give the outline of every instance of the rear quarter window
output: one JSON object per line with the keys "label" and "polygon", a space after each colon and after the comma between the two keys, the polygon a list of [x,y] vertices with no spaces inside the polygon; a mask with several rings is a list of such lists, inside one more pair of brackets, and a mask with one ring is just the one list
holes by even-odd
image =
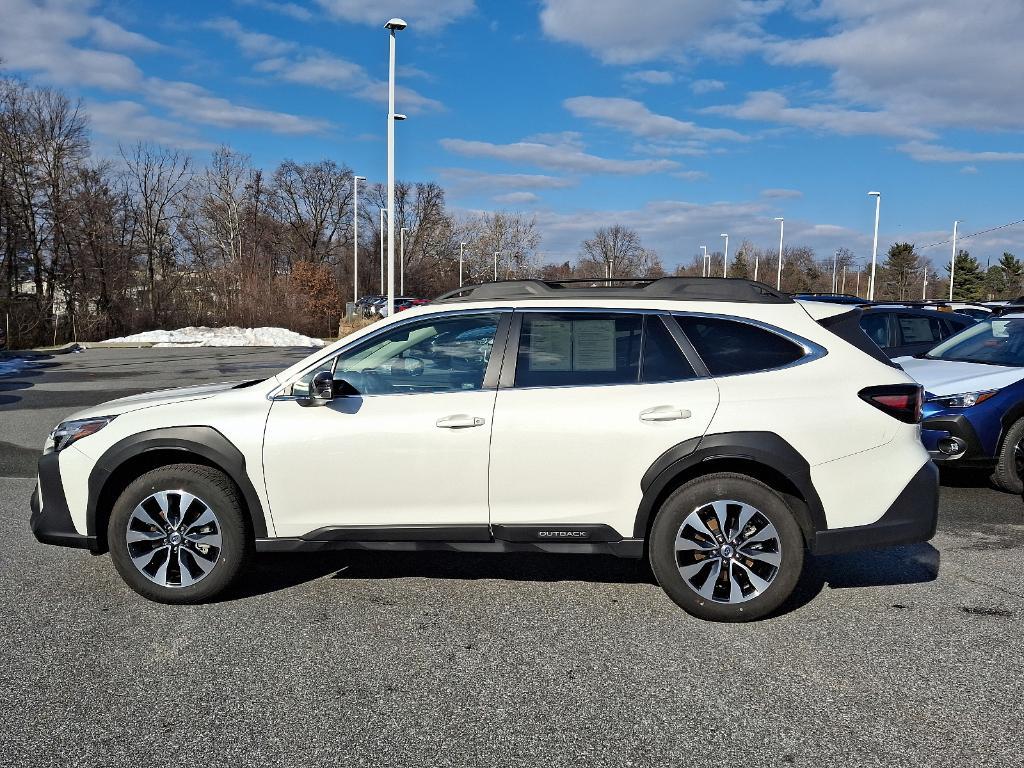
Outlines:
{"label": "rear quarter window", "polygon": [[806,354],[802,347],[776,333],[751,324],[725,319],[677,315],[675,318],[708,369],[712,376],[747,373],[784,367],[802,358]]}

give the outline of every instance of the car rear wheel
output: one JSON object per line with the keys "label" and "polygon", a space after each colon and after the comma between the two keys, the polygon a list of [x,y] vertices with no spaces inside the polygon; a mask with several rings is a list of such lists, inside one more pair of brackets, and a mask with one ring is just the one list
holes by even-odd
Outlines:
{"label": "car rear wheel", "polygon": [[690,614],[703,619],[732,622],[749,621],[764,617],[780,606],[792,592],[803,568],[804,554],[803,536],[786,502],[771,488],[748,476],[730,473],[719,473],[695,479],[678,488],[661,506],[652,528],[649,545],[649,557],[654,574],[669,597]]}
{"label": "car rear wheel", "polygon": [[108,525],[108,544],[115,567],[126,583],[138,593],[154,601],[169,603],[195,603],[210,599],[228,587],[242,570],[253,548],[236,488],[227,476],[215,469],[201,465],[177,464],[155,469],[141,476],[128,486],[115,503]]}
{"label": "car rear wheel", "polygon": [[1024,468],[1024,419],[1020,419],[1013,424],[1007,432],[1003,440],[997,459],[997,463],[991,478],[992,482],[1002,490],[1019,495],[1024,491],[1024,484],[1022,472]]}

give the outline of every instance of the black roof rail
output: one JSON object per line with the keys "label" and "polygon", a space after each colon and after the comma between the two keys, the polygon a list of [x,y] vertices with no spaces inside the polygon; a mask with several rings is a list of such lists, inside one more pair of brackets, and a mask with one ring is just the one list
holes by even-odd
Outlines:
{"label": "black roof rail", "polygon": [[660,278],[617,278],[573,279],[549,281],[534,279],[501,281],[469,285],[444,294],[435,299],[433,303],[448,303],[495,300],[581,298],[599,298],[664,299],[684,301],[717,301],[747,303],[792,303],[791,296],[762,283],[740,278],[664,277]]}

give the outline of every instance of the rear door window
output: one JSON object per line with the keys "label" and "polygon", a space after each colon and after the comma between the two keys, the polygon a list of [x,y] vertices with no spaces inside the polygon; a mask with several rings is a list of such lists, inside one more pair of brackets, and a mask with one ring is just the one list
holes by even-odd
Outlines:
{"label": "rear door window", "polygon": [[571,312],[562,313],[528,312],[523,315],[516,365],[514,387],[579,386],[601,384],[605,385],[635,383],[639,381],[644,316],[639,314]]}
{"label": "rear door window", "polygon": [[752,324],[725,319],[678,315],[676,319],[711,374],[716,376],[761,371],[786,366],[800,359],[805,353],[802,347],[776,333]]}
{"label": "rear door window", "polygon": [[937,343],[943,339],[943,330],[942,323],[938,317],[932,317],[904,314],[897,314],[896,318],[903,345]]}

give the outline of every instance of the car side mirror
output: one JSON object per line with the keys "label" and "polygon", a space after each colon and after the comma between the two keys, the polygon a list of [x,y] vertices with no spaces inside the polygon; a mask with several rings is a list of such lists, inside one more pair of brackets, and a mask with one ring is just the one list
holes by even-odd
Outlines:
{"label": "car side mirror", "polygon": [[326,404],[334,399],[334,379],[331,371],[319,371],[314,376],[310,383],[309,390],[309,404],[317,406]]}

